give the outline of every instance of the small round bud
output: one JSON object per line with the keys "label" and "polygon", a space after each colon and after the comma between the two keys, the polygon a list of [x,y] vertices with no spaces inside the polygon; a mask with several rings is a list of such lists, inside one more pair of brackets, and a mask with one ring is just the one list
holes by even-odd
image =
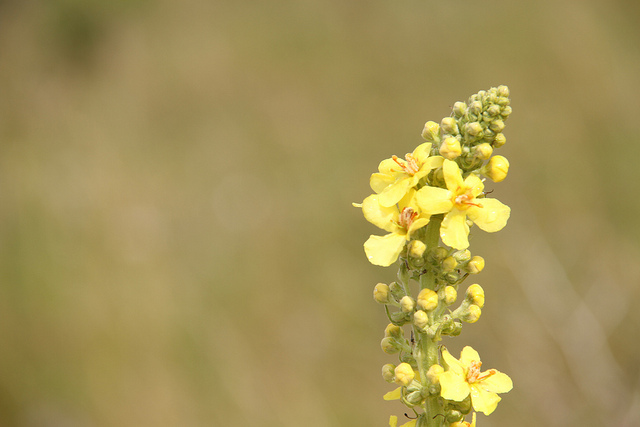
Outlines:
{"label": "small round bud", "polygon": [[466,133],[471,136],[474,137],[478,136],[482,131],[483,130],[481,125],[477,122],[470,122],[472,123],[467,123],[465,126]]}
{"label": "small round bud", "polygon": [[374,291],[373,296],[375,301],[382,304],[385,304],[389,302],[389,294],[390,290],[389,286],[383,283],[379,283],[374,287]]}
{"label": "small round bud", "polygon": [[439,149],[440,156],[441,155],[447,159],[452,160],[460,156],[462,152],[460,143],[457,138],[450,136],[444,139]]}
{"label": "small round bud", "polygon": [[510,93],[508,87],[505,85],[501,85],[497,87],[499,97],[503,97],[508,98]]}
{"label": "small round bud", "polygon": [[442,119],[441,124],[441,129],[443,133],[444,134],[457,135],[458,133],[458,128],[456,120],[452,117],[447,117]]}
{"label": "small round bud", "polygon": [[422,309],[426,311],[430,311],[435,309],[438,305],[438,297],[437,293],[430,289],[426,288],[420,291],[418,295],[418,301],[417,299],[418,306]]}
{"label": "small round bud", "polygon": [[415,307],[415,300],[409,296],[405,296],[400,300],[401,310],[405,313],[409,313],[413,311]]}
{"label": "small round bud", "polygon": [[444,368],[437,364],[433,364],[428,370],[426,374],[427,379],[431,385],[434,385],[439,384],[439,375],[443,373],[444,372]]}
{"label": "small round bud", "polygon": [[485,294],[483,288],[478,284],[473,284],[466,290],[466,297],[471,303],[476,305],[481,308],[484,306],[485,298]]}
{"label": "small round bud", "polygon": [[426,141],[433,142],[438,142],[439,138],[440,126],[436,123],[432,121],[427,121],[422,132],[422,136]]}
{"label": "small round bud", "polygon": [[447,413],[446,418],[447,422],[452,423],[449,427],[453,426],[454,427],[460,427],[458,421],[462,420],[463,416],[462,412],[454,409],[455,410],[451,410]]}
{"label": "small round bud", "polygon": [[491,116],[494,117],[502,113],[501,112],[500,106],[494,104],[490,106],[489,107],[486,112]]}
{"label": "small round bud", "polygon": [[493,142],[492,143],[493,147],[498,148],[502,146],[506,143],[506,139],[505,135],[501,133],[497,133],[494,138]]}
{"label": "small round bud", "polygon": [[470,112],[476,115],[480,115],[482,112],[482,102],[476,100],[470,103],[469,108]]}
{"label": "small round bud", "polygon": [[493,132],[500,133],[504,129],[505,125],[503,121],[504,120],[498,119],[493,121],[492,122],[489,127]]}
{"label": "small round bud", "polygon": [[382,351],[388,354],[394,354],[399,352],[400,350],[394,338],[390,337],[386,337],[382,339],[380,344],[381,346]]}
{"label": "small round bud", "polygon": [[394,382],[402,386],[408,386],[414,380],[415,374],[412,367],[407,363],[400,363],[395,369],[395,377]]}
{"label": "small round bud", "polygon": [[395,370],[396,366],[392,364],[384,364],[382,368],[382,376],[385,381],[390,383],[394,381],[395,375]]}
{"label": "small round bud", "polygon": [[458,264],[457,260],[452,256],[449,256],[442,261],[443,270],[446,272],[450,272],[454,270]]}
{"label": "small round bud", "polygon": [[493,147],[488,143],[481,143],[474,148],[474,153],[475,157],[481,160],[485,160],[490,158],[493,153]]}
{"label": "small round bud", "polygon": [[445,293],[444,302],[447,306],[452,304],[456,301],[457,297],[457,290],[452,286],[446,286],[444,290]]}
{"label": "small round bud", "polygon": [[422,310],[418,310],[414,313],[413,322],[418,328],[422,329],[428,325],[429,321],[428,316],[426,312]]}
{"label": "small round bud", "polygon": [[509,163],[507,159],[502,156],[498,155],[492,157],[482,170],[483,174],[490,178],[493,182],[499,182],[503,181],[506,177],[508,173],[509,167]]}
{"label": "small round bud", "polygon": [[444,260],[447,256],[448,256],[449,252],[448,250],[442,247],[439,247],[434,250],[433,255],[435,260],[440,261]]}
{"label": "small round bud", "polygon": [[459,101],[454,103],[453,108],[453,114],[458,118],[462,117],[465,114],[467,110],[467,104]]}
{"label": "small round bud", "polygon": [[461,250],[454,252],[452,256],[453,256],[458,263],[462,263],[466,262],[471,259],[471,254],[469,250],[467,249],[463,249],[465,250]]}
{"label": "small round bud", "polygon": [[480,318],[481,314],[481,308],[475,304],[471,304],[466,311],[462,314],[461,319],[462,320],[468,323],[474,323]]}
{"label": "small round bud", "polygon": [[409,243],[408,247],[408,251],[409,255],[410,256],[414,258],[421,258],[423,255],[426,249],[426,244],[419,240],[413,240]]}
{"label": "small round bud", "polygon": [[416,405],[420,403],[424,398],[421,391],[419,390],[407,394],[406,399],[407,402],[412,405]]}
{"label": "small round bud", "polygon": [[404,333],[403,329],[399,326],[389,323],[385,329],[385,337],[389,337],[400,338],[404,337]]}
{"label": "small round bud", "polygon": [[483,270],[484,269],[485,263],[484,258],[483,258],[479,256],[474,256],[469,262],[467,266],[467,271],[471,274],[477,274]]}
{"label": "small round bud", "polygon": [[505,120],[512,112],[512,107],[508,106],[506,106],[502,109],[501,115]]}

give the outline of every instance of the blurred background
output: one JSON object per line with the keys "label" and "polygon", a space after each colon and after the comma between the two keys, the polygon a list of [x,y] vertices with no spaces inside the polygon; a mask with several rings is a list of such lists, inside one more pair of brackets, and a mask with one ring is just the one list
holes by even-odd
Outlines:
{"label": "blurred background", "polygon": [[505,131],[508,143],[498,151],[512,163],[508,180],[487,189],[513,209],[508,226],[500,234],[475,233],[470,251],[487,259],[485,271],[474,279],[485,287],[487,302],[480,322],[465,327],[460,338],[444,341],[455,355],[467,344],[478,349],[486,365],[510,374],[516,384],[489,419],[479,415],[479,426],[640,426],[640,256],[639,195],[640,4],[629,0],[454,1],[414,0],[328,1],[2,0],[0,8],[0,427],[180,426],[387,426],[390,413],[402,417],[405,407],[380,397],[394,387],[381,380],[380,367],[396,359],[379,351],[386,316],[372,298],[374,283],[393,280],[396,269],[369,265],[361,247],[369,235],[381,232],[350,205],[369,195],[368,179],[381,159],[414,150],[425,122],[449,116],[452,104],[480,90],[506,83],[511,90],[513,111]]}

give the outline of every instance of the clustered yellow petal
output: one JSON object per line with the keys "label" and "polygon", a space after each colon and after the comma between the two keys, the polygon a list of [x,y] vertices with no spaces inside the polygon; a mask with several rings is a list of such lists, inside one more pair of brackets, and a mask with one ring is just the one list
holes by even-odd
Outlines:
{"label": "clustered yellow petal", "polygon": [[481,229],[488,232],[495,232],[500,230],[505,226],[510,215],[510,208],[497,200],[492,198],[483,197],[484,184],[476,174],[469,174],[464,180],[461,171],[456,162],[445,159],[442,165],[446,188],[425,186],[418,190],[415,197],[417,204],[425,215],[445,214],[440,229],[440,235],[443,243],[456,249],[466,249],[469,245],[468,236],[469,232],[468,219],[474,223]]}
{"label": "clustered yellow petal", "polygon": [[438,376],[441,387],[441,395],[444,399],[461,402],[470,396],[473,409],[488,415],[496,409],[498,402],[502,399],[496,394],[511,391],[513,384],[509,376],[494,369],[481,372],[480,369],[482,364],[478,354],[471,346],[467,346],[462,349],[460,360],[454,358],[446,349],[442,349],[442,357],[449,369]]}

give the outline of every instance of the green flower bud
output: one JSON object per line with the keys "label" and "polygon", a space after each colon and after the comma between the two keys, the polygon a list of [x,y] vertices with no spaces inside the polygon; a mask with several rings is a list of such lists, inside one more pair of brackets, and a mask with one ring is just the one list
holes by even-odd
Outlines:
{"label": "green flower bud", "polygon": [[469,262],[466,269],[471,274],[477,274],[483,270],[485,265],[485,263],[484,258],[483,258],[479,256],[474,256]]}
{"label": "green flower bud", "polygon": [[469,110],[471,113],[476,115],[479,116],[482,112],[483,107],[482,106],[482,102],[478,101],[472,101],[469,106]]}
{"label": "green flower bud", "polygon": [[467,104],[459,101],[454,103],[453,109],[453,113],[456,118],[458,118],[463,117],[467,110]]}
{"label": "green flower bud", "polygon": [[461,319],[462,320],[468,323],[474,323],[480,318],[481,314],[481,308],[475,304],[471,304],[466,311],[464,311],[460,317]]}
{"label": "green flower bud", "polygon": [[382,351],[388,354],[393,354],[397,353],[401,350],[400,349],[396,340],[391,337],[386,337],[381,340],[381,347]]}
{"label": "green flower bud", "polygon": [[471,254],[469,250],[467,249],[463,249],[465,250],[461,250],[454,252],[452,256],[453,256],[458,263],[464,263],[471,259]]}
{"label": "green flower bud", "polygon": [[404,338],[404,333],[403,329],[399,326],[389,323],[385,329],[385,337],[402,338]]}
{"label": "green flower bud", "polygon": [[433,255],[434,259],[437,261],[441,261],[445,259],[448,256],[449,252],[448,250],[442,247],[439,247],[434,250]]}
{"label": "green flower bud", "polygon": [[440,128],[443,134],[457,135],[459,133],[457,124],[456,120],[452,117],[447,117],[442,119]]}
{"label": "green flower bud", "polygon": [[463,415],[460,411],[456,410],[452,410],[447,413],[446,418],[446,422],[451,423],[448,427],[468,427],[463,424],[461,425],[460,421],[462,421]]}
{"label": "green flower bud", "polygon": [[405,292],[402,286],[396,282],[392,282],[389,286],[389,288],[393,297],[395,301],[399,301],[405,294]]}
{"label": "green flower bud", "polygon": [[489,127],[493,132],[498,133],[502,132],[505,126],[503,120],[499,119],[492,121]]}
{"label": "green flower bud", "polygon": [[401,310],[405,313],[409,313],[413,311],[414,309],[416,304],[414,299],[409,296],[405,296],[400,300]]}
{"label": "green flower bud", "polygon": [[493,147],[498,148],[502,146],[506,143],[506,137],[501,133],[497,133],[494,138],[492,143]]}
{"label": "green flower bud", "polygon": [[439,138],[440,126],[436,123],[432,121],[427,121],[422,132],[422,136],[426,141],[433,142],[439,142]]}
{"label": "green flower bud", "polygon": [[439,149],[440,156],[441,155],[447,159],[453,160],[461,155],[462,151],[460,143],[457,138],[450,136],[445,138]]}
{"label": "green flower bud", "polygon": [[489,107],[486,112],[491,116],[494,117],[502,113],[501,112],[500,106],[494,104],[494,105],[489,106]]}
{"label": "green flower bud", "polygon": [[508,106],[505,106],[502,110],[501,115],[503,118],[503,119],[507,120],[506,119],[512,112],[512,107]]}
{"label": "green flower bud", "polygon": [[422,289],[418,295],[417,303],[420,308],[426,311],[431,311],[435,309],[438,305],[438,297],[437,293],[430,289],[426,288]]}
{"label": "green flower bud", "polygon": [[402,386],[408,386],[414,380],[415,374],[412,367],[407,363],[400,363],[395,369],[395,377],[394,382]]}
{"label": "green flower bud", "polygon": [[481,134],[483,129],[480,123],[476,122],[470,122],[472,123],[467,123],[465,126],[465,130],[468,135],[472,137],[475,137]]}
{"label": "green flower bud", "polygon": [[396,366],[392,364],[384,364],[382,368],[382,376],[385,381],[390,383],[394,381],[395,375],[395,368]]}
{"label": "green flower bud", "polygon": [[418,390],[407,394],[406,399],[407,402],[412,405],[418,405],[424,398],[421,391]]}
{"label": "green flower bud", "polygon": [[374,287],[374,291],[373,296],[375,301],[379,303],[384,304],[389,303],[389,296],[390,290],[389,286],[383,283],[379,283]]}
{"label": "green flower bud", "polygon": [[505,85],[499,85],[497,89],[499,97],[508,98],[510,93],[508,87]]}
{"label": "green flower bud", "polygon": [[418,328],[422,329],[428,325],[429,321],[428,316],[426,312],[422,310],[417,310],[414,314],[413,318],[413,322]]}

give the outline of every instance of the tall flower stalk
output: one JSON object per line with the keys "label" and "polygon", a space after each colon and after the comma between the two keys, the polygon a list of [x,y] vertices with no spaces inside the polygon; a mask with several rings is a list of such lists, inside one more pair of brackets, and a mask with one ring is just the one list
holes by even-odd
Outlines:
{"label": "tall flower stalk", "polygon": [[[453,427],[476,426],[476,412],[491,414],[501,399],[498,394],[510,391],[513,383],[507,375],[494,369],[482,370],[479,353],[465,345],[458,360],[441,344],[444,336],[459,336],[464,323],[475,323],[481,315],[485,300],[484,289],[478,284],[469,285],[461,302],[455,307],[461,285],[470,276],[483,271],[485,260],[469,251],[469,237],[475,226],[486,232],[496,232],[506,226],[511,209],[485,192],[485,179],[500,183],[506,178],[509,166],[507,159],[493,153],[507,141],[502,131],[511,112],[508,87],[500,86],[471,96],[467,102],[455,102],[451,116],[438,123],[427,121],[422,134],[425,141],[403,158],[393,156],[382,161],[369,182],[374,193],[355,206],[361,208],[366,219],[389,234],[371,236],[363,246],[370,263],[381,266],[398,265],[397,280],[389,284],[379,283],[374,287],[374,299],[384,306],[389,320],[381,346],[385,353],[399,355],[397,364],[384,364],[381,374],[385,380],[398,386],[384,396],[384,400],[400,400],[414,412],[402,427]],[[398,418],[390,416],[390,427],[398,427]]]}

